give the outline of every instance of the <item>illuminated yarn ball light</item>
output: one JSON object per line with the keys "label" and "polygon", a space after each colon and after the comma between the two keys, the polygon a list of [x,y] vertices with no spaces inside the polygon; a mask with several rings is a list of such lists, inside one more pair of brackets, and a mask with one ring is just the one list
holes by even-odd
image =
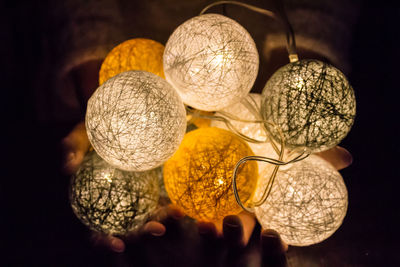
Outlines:
{"label": "illuminated yarn ball light", "polygon": [[[248,156],[253,154],[251,150],[247,144],[235,135],[225,130],[212,127],[210,128],[201,128],[190,132],[186,134],[179,148],[174,155],[164,164],[164,184],[172,203],[182,208],[185,213],[198,220],[215,222],[220,220],[227,215],[240,213],[241,209],[236,202],[232,188],[232,177],[235,165],[242,157]],[[243,202],[250,200],[254,192],[257,181],[257,164],[254,162],[250,162],[243,165],[239,170],[239,174],[237,178],[237,185],[239,194]]]}
{"label": "illuminated yarn ball light", "polygon": [[238,101],[248,93],[252,87],[258,73],[259,62],[257,49],[253,40],[248,32],[234,20],[218,14],[207,14],[197,16],[183,23],[171,35],[166,45],[164,55],[164,69],[166,78],[180,94],[184,103],[197,109],[207,111],[219,110]]}
{"label": "illuminated yarn ball light", "polygon": [[[264,229],[274,229],[280,233],[282,239],[288,244],[298,246],[305,246],[315,244],[324,240],[333,234],[340,226],[346,214],[348,203],[347,189],[341,176],[330,164],[316,156],[312,155],[301,161],[294,163],[288,168],[278,172],[270,194],[265,202],[260,206],[255,208],[255,214]],[[263,186],[259,186],[255,196],[261,196]],[[264,184],[268,181],[265,179]]]}
{"label": "illuminated yarn ball light", "polygon": [[159,190],[158,177],[161,170],[160,168],[144,172],[128,172],[119,170],[111,166],[102,159],[92,150],[85,158],[76,174],[72,179],[70,191],[70,200],[72,208],[77,217],[87,226],[92,230],[108,234],[123,235],[138,228],[144,224],[157,206],[159,197]]}
{"label": "illuminated yarn ball light", "polygon": [[130,171],[145,171],[162,165],[177,149],[184,135],[186,128],[186,112],[183,104],[178,94],[165,80],[154,74],[142,71],[128,71],[117,75],[107,81],[96,90],[88,102],[86,117],[86,128],[89,139],[93,147],[102,158],[112,165],[120,169]]}
{"label": "illuminated yarn ball light", "polygon": [[153,40],[142,38],[135,38],[124,42],[113,48],[107,55],[102,64],[99,74],[99,83],[100,85],[110,78],[122,72],[133,70],[140,70],[153,73],[163,78],[165,78],[163,70],[162,60],[164,49],[163,45]]}
{"label": "illuminated yarn ball light", "polygon": [[[270,79],[266,84],[262,92],[263,98],[261,113],[264,119],[274,123],[282,130],[286,145],[293,148],[298,147],[306,147],[309,151],[316,152],[326,150],[335,146],[347,135],[353,124],[356,111],[356,104],[353,90],[343,73],[329,64],[314,60],[302,60],[296,62],[290,63],[279,69]],[[280,139],[276,130],[270,128],[269,130],[275,139]]]}

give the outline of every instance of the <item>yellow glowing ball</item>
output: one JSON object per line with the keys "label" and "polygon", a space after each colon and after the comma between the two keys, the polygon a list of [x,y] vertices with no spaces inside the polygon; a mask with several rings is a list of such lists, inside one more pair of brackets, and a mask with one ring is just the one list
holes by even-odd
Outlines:
{"label": "yellow glowing ball", "polygon": [[[217,222],[227,215],[240,213],[241,209],[235,199],[232,187],[232,177],[235,165],[242,158],[253,154],[249,146],[237,136],[230,132],[222,129],[211,127],[213,128],[201,128],[193,131],[186,134],[179,148],[173,156],[164,164],[164,180],[165,186],[172,203],[180,207],[188,215],[198,220]],[[256,162],[248,162],[240,167],[237,182],[238,191],[242,201],[245,203],[251,199],[257,183],[258,171]]]}
{"label": "yellow glowing ball", "polygon": [[153,73],[165,79],[163,68],[163,60],[164,46],[157,42],[149,39],[139,38],[135,39],[128,40],[120,44],[111,50],[102,64],[99,75],[99,83],[100,85],[110,78],[122,72],[133,70],[140,70]]}

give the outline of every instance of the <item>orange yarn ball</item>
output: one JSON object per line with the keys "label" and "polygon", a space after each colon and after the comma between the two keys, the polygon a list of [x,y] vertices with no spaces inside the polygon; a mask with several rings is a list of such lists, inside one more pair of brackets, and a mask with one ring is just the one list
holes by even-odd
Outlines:
{"label": "orange yarn ball", "polygon": [[[179,148],[171,158],[164,164],[164,180],[165,186],[172,203],[180,207],[189,216],[198,220],[217,222],[227,215],[240,213],[241,209],[236,202],[232,186],[232,178],[235,165],[242,158],[253,154],[249,146],[237,136],[230,132],[222,129],[211,127],[213,128],[201,128],[193,131],[186,134]],[[257,163],[253,161],[243,164],[239,169],[239,174],[237,177],[237,188],[242,201],[245,203],[250,200],[255,190],[258,174]]]}
{"label": "orange yarn ball", "polygon": [[164,46],[158,42],[148,39],[140,38],[136,38],[124,42],[113,48],[106,57],[102,64],[99,75],[99,83],[100,85],[110,78],[122,72],[133,70],[140,70],[153,73],[165,79],[163,68],[163,58]]}

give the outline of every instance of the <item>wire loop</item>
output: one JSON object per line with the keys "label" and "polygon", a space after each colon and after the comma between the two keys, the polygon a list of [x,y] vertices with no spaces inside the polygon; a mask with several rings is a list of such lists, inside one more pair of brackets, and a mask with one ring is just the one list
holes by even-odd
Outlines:
{"label": "wire loop", "polygon": [[277,14],[271,11],[248,4],[237,1],[218,1],[208,5],[201,11],[199,15],[203,15],[206,11],[212,7],[219,5],[223,5],[228,4],[236,5],[244,7],[252,11],[265,15],[274,19],[278,21],[282,24],[286,31],[287,49],[289,56],[290,63],[291,62],[299,61],[298,60],[294,31],[287,17],[286,13],[282,11]]}
{"label": "wire loop", "polygon": [[[236,165],[233,173],[232,184],[233,189],[235,198],[239,206],[243,209],[247,211],[252,213],[254,212],[253,207],[258,206],[265,202],[267,198],[271,191],[273,183],[275,179],[277,170],[279,166],[285,165],[303,160],[310,155],[304,151],[303,152],[291,160],[286,162],[266,157],[260,156],[251,156],[245,157],[239,160]],[[239,166],[248,161],[260,161],[276,165],[277,168],[274,169],[274,172],[271,176],[264,191],[263,195],[260,200],[252,203],[251,207],[246,207],[242,202],[239,195],[236,184],[236,182]]]}

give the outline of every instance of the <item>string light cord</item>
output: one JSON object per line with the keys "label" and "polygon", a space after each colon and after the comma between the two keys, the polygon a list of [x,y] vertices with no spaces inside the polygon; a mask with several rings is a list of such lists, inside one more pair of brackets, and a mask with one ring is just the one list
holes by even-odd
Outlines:
{"label": "string light cord", "polygon": [[215,6],[220,5],[230,4],[239,6],[244,7],[252,11],[265,15],[278,21],[282,24],[285,29],[286,35],[287,45],[287,49],[289,56],[290,62],[298,61],[294,31],[288,19],[286,14],[283,10],[277,14],[271,11],[251,5],[237,1],[218,1],[208,5],[201,11],[199,15],[203,15],[207,10]]}
{"label": "string light cord", "polygon": [[[260,119],[259,111],[257,106],[255,103],[251,103],[246,100],[248,104],[245,104],[245,107],[258,119],[254,120],[250,120],[242,119],[234,115],[227,112],[221,111],[217,112],[224,116],[202,114],[197,110],[185,105],[188,116],[187,114],[187,120],[190,121],[193,117],[212,120],[223,122],[228,128],[230,130],[244,140],[248,142],[258,144],[265,143],[269,142],[273,148],[277,155],[279,155],[283,152],[284,148],[284,138],[279,127],[273,123],[262,119]],[[263,129],[266,135],[267,136],[265,140],[259,140],[255,139],[243,134],[237,129],[233,125],[230,120],[247,123],[255,123],[263,125]],[[268,130],[266,129],[265,124],[268,124],[271,128],[276,129],[280,136],[281,144],[281,149],[278,148],[278,146],[270,136],[271,136]]]}
{"label": "string light cord", "polygon": [[198,111],[187,106],[186,105],[186,110],[190,118],[190,116],[204,119],[208,119],[218,121],[225,123],[229,130],[230,130],[244,140],[248,142],[261,144],[259,143],[264,143],[268,142],[268,138],[265,140],[259,140],[252,138],[249,137],[243,134],[233,126],[230,120],[233,120],[248,123],[263,123],[266,121],[262,120],[247,120],[241,119],[231,114],[224,112],[219,112],[228,118],[222,117],[224,116],[202,114]]}
{"label": "string light cord", "polygon": [[[186,107],[187,112],[189,115],[189,117],[195,117],[204,118],[224,122],[228,129],[238,136],[244,140],[248,142],[260,144],[265,143],[269,141],[276,154],[278,155],[278,160],[281,161],[283,160],[285,146],[283,134],[280,128],[274,124],[270,122],[263,120],[247,120],[241,119],[229,113],[218,111],[228,118],[226,118],[221,116],[213,115],[208,115],[202,114],[198,111],[187,106]],[[237,121],[251,123],[262,123],[267,139],[262,141],[254,139],[247,136],[243,134],[233,126],[230,120],[236,120]],[[275,176],[279,169],[279,165],[276,165],[271,175],[267,186],[260,201],[256,204],[262,204],[267,197],[272,186]],[[280,149],[271,137],[265,126],[265,123],[276,129],[280,136]],[[250,103],[250,101],[246,100],[247,104],[245,105],[253,114],[256,118],[260,117],[257,104],[253,98],[250,99],[255,103]],[[242,208],[244,206],[239,204]]]}
{"label": "string light cord", "polygon": [[[227,118],[215,115],[208,115],[202,114],[198,111],[187,106],[186,107],[189,116],[204,118],[224,122],[228,128],[230,130],[244,140],[248,142],[257,143],[264,143],[269,142],[278,156],[278,159],[267,158],[260,156],[252,156],[246,160],[259,160],[271,163],[275,165],[262,196],[261,196],[260,200],[252,203],[254,206],[258,206],[265,202],[271,190],[277,173],[279,169],[279,166],[303,159],[301,157],[305,152],[304,148],[299,156],[288,162],[284,162],[283,159],[285,148],[285,139],[281,130],[278,126],[273,123],[260,119],[258,107],[254,99],[250,97],[250,100],[243,100],[242,102],[249,111],[253,113],[254,117],[258,120],[247,120],[241,119],[236,116],[226,112],[219,111],[222,115],[227,117]],[[267,139],[262,141],[251,138],[243,134],[233,126],[230,120],[251,123],[262,123]],[[237,166],[235,169],[233,181],[233,185],[236,201],[242,208],[250,212],[253,210],[246,208],[240,200],[236,184]],[[265,126],[267,124],[278,132],[280,143],[280,148],[270,136],[269,132]],[[297,151],[292,151],[289,156],[293,153]],[[238,161],[242,163],[245,162]]]}
{"label": "string light cord", "polygon": [[242,202],[239,195],[236,181],[239,167],[244,163],[248,161],[260,161],[272,164],[277,166],[281,166],[297,162],[303,160],[310,155],[304,151],[303,152],[291,160],[286,162],[266,157],[260,156],[248,156],[243,158],[239,160],[235,166],[233,174],[232,183],[235,198],[238,204],[242,209],[252,213],[254,213],[253,207],[261,205],[267,198],[271,191],[272,187],[276,174],[272,175],[268,182],[262,198],[258,201],[252,203],[252,207],[246,207]]}

